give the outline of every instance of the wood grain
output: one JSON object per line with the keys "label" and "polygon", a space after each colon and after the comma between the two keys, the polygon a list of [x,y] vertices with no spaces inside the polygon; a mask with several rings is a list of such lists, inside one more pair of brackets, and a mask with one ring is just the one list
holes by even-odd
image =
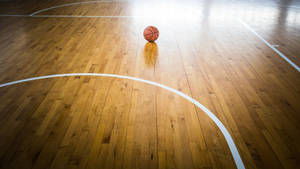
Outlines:
{"label": "wood grain", "polygon": [[[139,1],[129,0],[86,4],[54,9],[39,14],[46,15],[117,16],[132,16],[116,18],[58,18],[8,17],[0,16],[0,83],[45,75],[67,73],[102,73],[126,75],[154,81],[171,87],[192,97],[209,109],[221,120],[232,136],[247,169],[280,168],[290,169],[299,168],[300,146],[300,114],[300,74],[252,33],[237,21],[237,17],[248,24],[272,44],[279,44],[278,49],[299,66],[299,20],[300,10],[287,6],[298,6],[298,2],[268,1],[227,1],[223,0],[209,1]],[[191,103],[179,96],[157,87],[130,80],[102,77],[88,77],[74,76],[33,81],[0,88],[0,168],[7,169],[19,168],[30,169],[48,168],[59,169],[72,168],[107,169],[132,168],[153,169],[232,168],[236,167],[227,144],[220,130],[204,112]],[[20,1],[0,2],[0,14],[29,14],[48,7],[81,1]],[[160,36],[155,44],[149,44],[143,38],[143,29],[149,25],[153,25],[159,28]]]}

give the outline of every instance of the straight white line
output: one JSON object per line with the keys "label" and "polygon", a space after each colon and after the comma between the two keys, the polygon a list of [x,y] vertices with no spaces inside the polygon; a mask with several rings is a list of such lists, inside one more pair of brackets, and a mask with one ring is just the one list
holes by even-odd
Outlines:
{"label": "straight white line", "polygon": [[51,18],[127,18],[140,17],[138,16],[92,16],[76,15],[34,15],[30,17],[39,17],[46,18],[44,17]]}
{"label": "straight white line", "polygon": [[270,7],[279,8],[277,7],[284,8],[293,8],[298,10],[299,8],[300,10],[300,7],[294,6],[289,6],[275,5],[266,5],[262,4],[261,6],[266,7]]}
{"label": "straight white line", "polygon": [[64,7],[76,5],[78,5],[92,3],[99,3],[114,2],[112,1],[88,1],[84,2],[79,2],[64,4],[60,5],[47,8],[39,10],[35,12],[34,12],[31,14],[29,15],[31,16],[35,15],[39,13],[47,11],[52,9]]}
{"label": "straight white line", "polygon": [[275,47],[280,47],[280,45],[279,45],[274,44],[274,45],[271,46]]}
{"label": "straight white line", "polygon": [[51,78],[60,77],[81,76],[93,76],[112,77],[117,78],[128,79],[137,81],[152,85],[165,89],[178,95],[186,99],[194,104],[208,115],[208,116],[218,127],[221,131],[224,136],[229,147],[234,160],[237,168],[240,169],[245,169],[243,162],[240,156],[236,146],[231,136],[223,124],[211,111],[194,99],[187,95],[179,91],[167,86],[160,84],[159,83],[134,77],[119,75],[112,74],[92,73],[71,73],[69,74],[59,74],[29,78],[21,80],[14,81],[2,84],[0,84],[0,88],[3,87],[12,85],[25,82],[44,79]]}
{"label": "straight white line", "polygon": [[241,20],[237,20],[243,25],[250,31],[255,35],[268,46],[273,50],[287,62],[299,72],[300,72],[300,68],[294,63],[283,54],[281,52],[268,42],[262,37],[252,28],[247,24]]}
{"label": "straight white line", "polygon": [[300,7],[294,6],[284,6],[287,8],[293,8],[300,9]]}

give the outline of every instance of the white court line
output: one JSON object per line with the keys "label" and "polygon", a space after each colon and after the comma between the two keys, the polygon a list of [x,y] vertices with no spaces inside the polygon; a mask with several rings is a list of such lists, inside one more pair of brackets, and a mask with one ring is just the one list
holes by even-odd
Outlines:
{"label": "white court line", "polygon": [[296,6],[284,6],[287,8],[293,8],[300,9],[300,7]]}
{"label": "white court line", "polygon": [[77,15],[34,15],[29,17],[37,17],[46,18],[44,17],[51,18],[128,18],[139,17],[143,17],[141,16],[93,16]]}
{"label": "white court line", "polygon": [[279,8],[277,7],[284,8],[290,8],[299,10],[300,8],[300,7],[294,6],[289,6],[275,5],[266,5],[262,4],[261,6],[266,7],[274,7]]}
{"label": "white court line", "polygon": [[238,21],[243,25],[250,31],[255,35],[268,46],[280,56],[293,67],[299,72],[300,72],[300,68],[294,63],[289,59],[282,53],[272,45],[268,42],[262,37],[252,28],[247,24],[241,20],[239,19]]}
{"label": "white court line", "polygon": [[79,2],[64,4],[51,7],[39,10],[35,12],[34,12],[31,14],[29,15],[31,16],[35,15],[39,13],[47,11],[53,9],[64,7],[76,5],[78,5],[92,3],[99,3],[114,2],[112,1],[87,1],[85,2]]}
{"label": "white court line", "polygon": [[149,16],[150,17],[146,16],[108,16],[102,15],[104,16],[100,16],[94,15],[96,16],[80,15],[32,15],[34,16],[26,15],[17,15],[3,14],[1,15],[0,13],[0,17],[24,17],[41,18],[141,18],[139,17],[146,18],[152,18]]}
{"label": "white court line", "polygon": [[222,123],[211,111],[194,99],[187,95],[179,91],[167,86],[152,81],[146,80],[139,78],[121,75],[110,74],[94,73],[71,73],[69,74],[59,74],[43,76],[36,77],[19,80],[6,83],[2,84],[0,84],[0,88],[3,87],[12,85],[25,82],[44,79],[59,77],[81,76],[95,76],[110,77],[126,79],[134,80],[162,88],[174,93],[182,97],[196,105],[199,108],[206,113],[211,120],[216,124],[221,131],[224,136],[229,147],[234,160],[237,168],[240,169],[245,169],[243,162],[240,156],[236,146],[231,136],[225,127]]}
{"label": "white court line", "polygon": [[274,44],[274,45],[271,46],[275,47],[280,47],[280,45],[279,45]]}

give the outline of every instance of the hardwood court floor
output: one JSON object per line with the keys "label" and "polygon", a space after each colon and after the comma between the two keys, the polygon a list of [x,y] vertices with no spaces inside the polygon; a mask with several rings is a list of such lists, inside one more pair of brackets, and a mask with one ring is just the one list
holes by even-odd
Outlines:
{"label": "hardwood court floor", "polygon": [[[103,2],[92,2],[61,7],[39,12],[33,17],[28,15],[46,8],[83,1],[22,1],[0,2],[0,84],[32,77],[69,73],[102,73],[123,75],[145,79],[165,85],[184,93],[198,101],[218,117],[231,135],[246,168],[253,169],[300,168],[300,79],[299,72],[282,58],[246,27],[242,23],[246,24],[272,45],[281,45],[275,47],[295,64],[300,66],[300,4],[296,1],[227,1],[223,0],[205,1],[155,1],[135,1],[131,0]],[[0,168],[7,169],[51,168],[55,169],[86,168],[94,169],[129,168],[152,169],[232,168],[237,167],[227,143],[222,133],[215,123],[197,106],[180,96],[162,88],[129,79],[91,76],[73,76],[38,80],[8,86],[0,87]],[[160,36],[156,44],[146,43],[142,35],[143,29],[149,25],[156,25],[160,31]]]}

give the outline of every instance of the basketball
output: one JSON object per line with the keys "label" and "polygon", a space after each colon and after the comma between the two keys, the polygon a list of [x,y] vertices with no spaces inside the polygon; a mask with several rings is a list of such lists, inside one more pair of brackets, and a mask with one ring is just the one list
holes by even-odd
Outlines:
{"label": "basketball", "polygon": [[149,26],[145,28],[144,31],[144,37],[147,41],[152,42],[153,42],[158,39],[159,35],[159,32],[157,28],[153,26]]}

